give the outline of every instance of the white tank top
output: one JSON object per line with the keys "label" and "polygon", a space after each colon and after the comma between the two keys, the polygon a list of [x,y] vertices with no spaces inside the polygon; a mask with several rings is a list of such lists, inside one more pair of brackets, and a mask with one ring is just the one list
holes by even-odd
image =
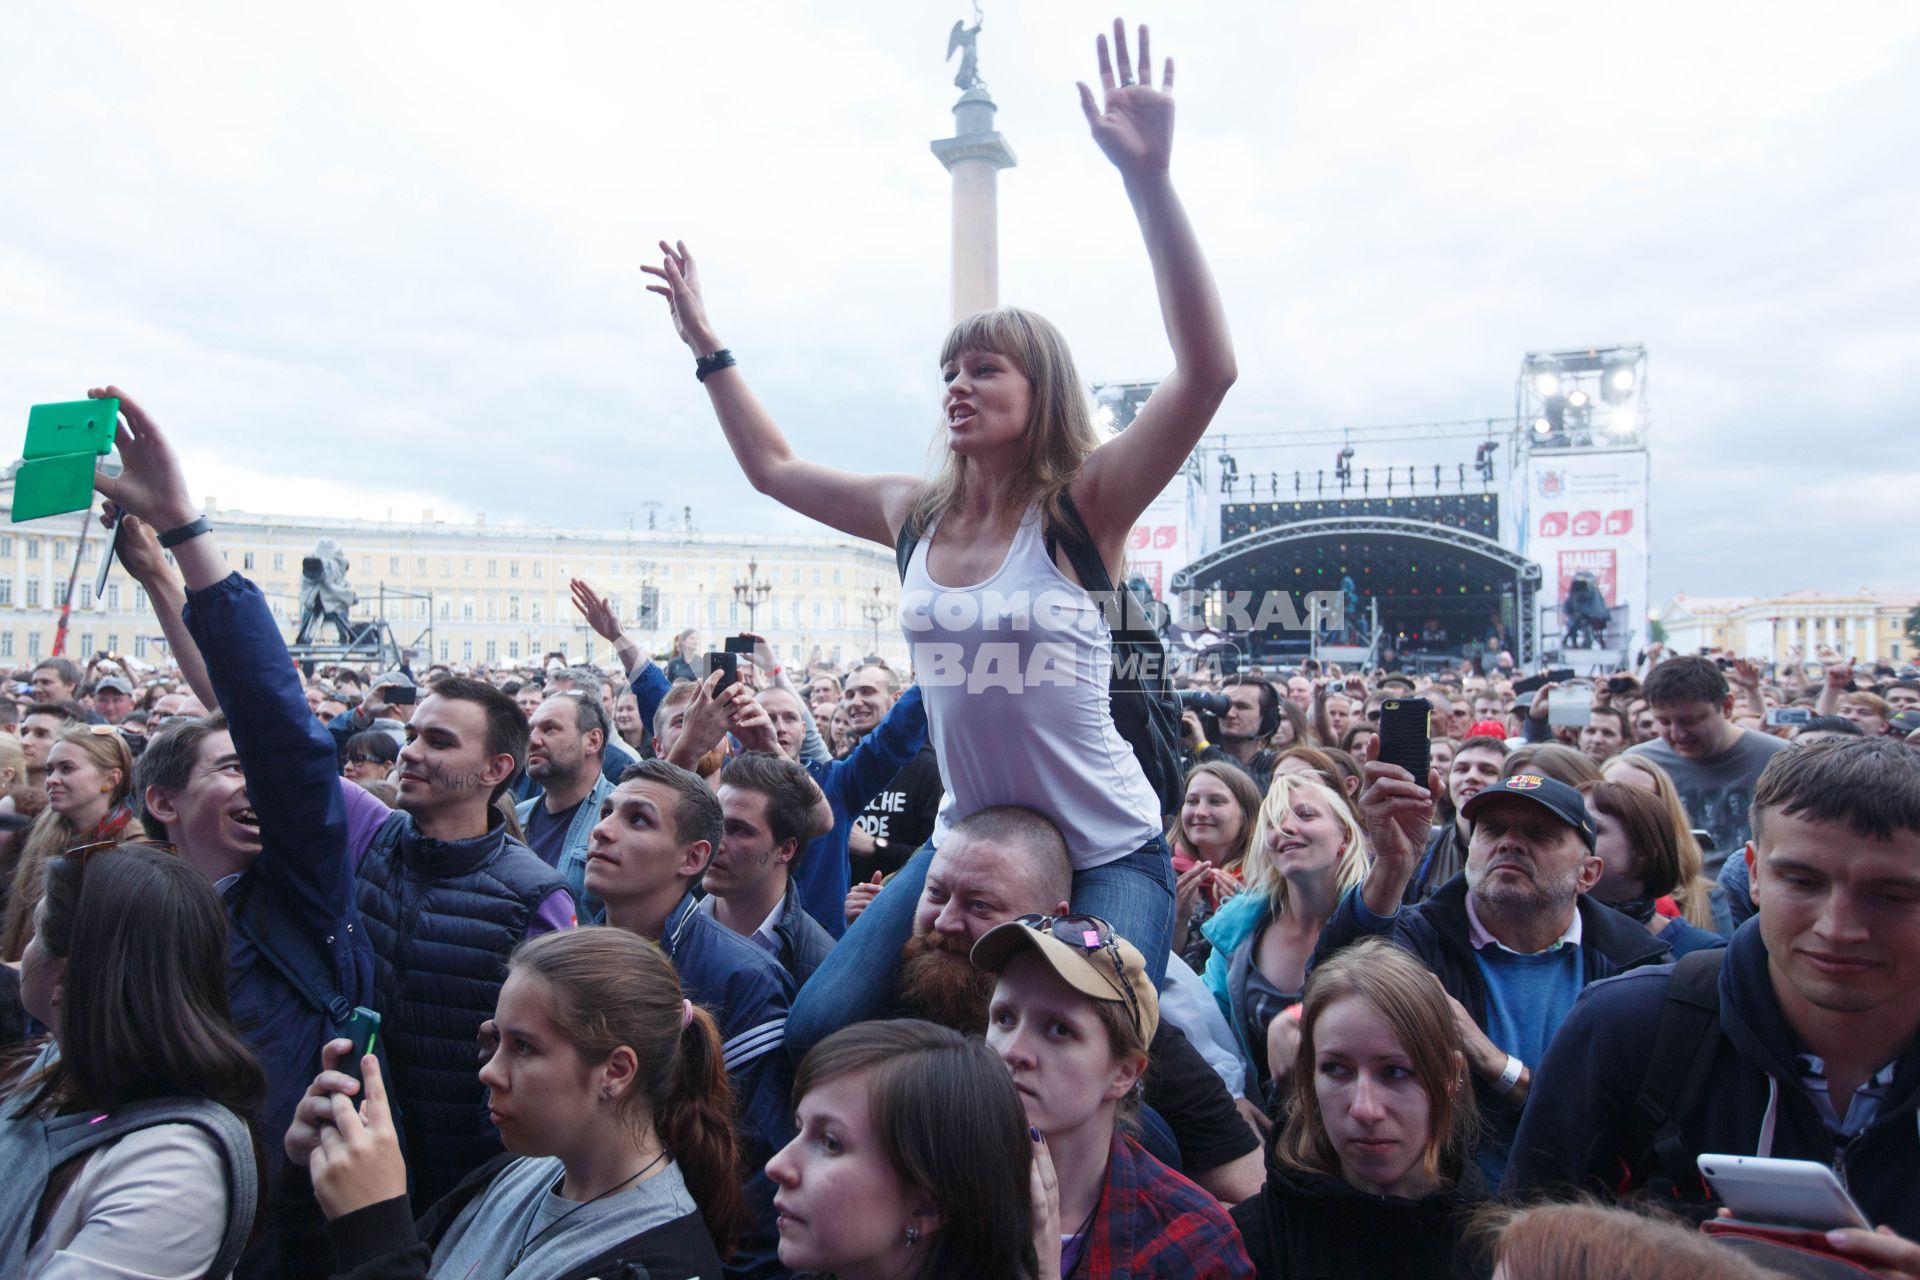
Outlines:
{"label": "white tank top", "polygon": [[932,836],[936,848],[955,820],[996,804],[1028,807],[1048,816],[1062,830],[1076,871],[1096,867],[1126,856],[1159,834],[1159,801],[1130,747],[1114,724],[1109,705],[1112,634],[1100,609],[1086,590],[1063,575],[1047,552],[1039,507],[1025,516],[998,571],[978,584],[946,587],[932,580],[926,565],[937,522],[916,545],[902,583],[901,618],[917,682],[921,686],[945,794]]}

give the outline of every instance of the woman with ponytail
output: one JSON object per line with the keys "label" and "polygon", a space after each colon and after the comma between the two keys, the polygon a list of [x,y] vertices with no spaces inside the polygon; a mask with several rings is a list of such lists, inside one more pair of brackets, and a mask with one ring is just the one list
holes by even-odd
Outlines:
{"label": "woman with ponytail", "polygon": [[[643,1275],[659,1280],[716,1277],[746,1219],[732,1120],[732,1099],[715,1022],[684,998],[677,974],[657,945],[625,930],[600,927],[542,935],[515,948],[493,1020],[483,1025],[481,1081],[490,1089],[490,1115],[508,1151],[471,1174],[415,1224],[407,1211],[405,1168],[375,1057],[361,1058],[366,1097],[355,1107],[359,1085],[337,1070],[323,1071],[302,1101],[285,1142],[290,1159],[309,1168],[334,1251],[338,1278],[455,1276],[468,1280],[562,1280]],[[329,1065],[345,1057],[349,1042],[335,1040],[324,1052]]]}

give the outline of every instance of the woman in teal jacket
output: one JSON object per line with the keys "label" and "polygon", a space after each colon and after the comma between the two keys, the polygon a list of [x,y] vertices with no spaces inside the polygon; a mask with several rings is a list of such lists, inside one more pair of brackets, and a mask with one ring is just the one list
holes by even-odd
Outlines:
{"label": "woman in teal jacket", "polygon": [[1202,930],[1214,947],[1203,976],[1233,1028],[1248,1069],[1248,1097],[1272,1098],[1273,1065],[1283,1077],[1292,1061],[1298,1032],[1291,1017],[1275,1028],[1275,1020],[1298,1002],[1305,985],[1307,966],[1323,926],[1346,890],[1364,880],[1371,865],[1364,834],[1348,805],[1322,782],[1304,775],[1276,774],[1260,810],[1258,827],[1246,865],[1247,889],[1222,905]]}

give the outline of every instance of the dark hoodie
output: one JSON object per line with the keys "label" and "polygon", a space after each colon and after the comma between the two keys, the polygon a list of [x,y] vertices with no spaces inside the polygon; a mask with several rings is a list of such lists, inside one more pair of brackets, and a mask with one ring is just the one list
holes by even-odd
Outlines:
{"label": "dark hoodie", "polygon": [[[1893,1086],[1874,1124],[1851,1139],[1833,1135],[1800,1080],[1796,1054],[1804,1050],[1781,1013],[1769,975],[1767,950],[1756,920],[1736,931],[1720,975],[1720,1040],[1706,1098],[1681,1124],[1687,1153],[1766,1156],[1817,1161],[1832,1166],[1870,1221],[1920,1240],[1920,1037],[1896,1064]],[[1576,1186],[1589,1191],[1625,1191],[1643,1186],[1661,1173],[1651,1153],[1651,1129],[1633,1105],[1646,1072],[1671,973],[1667,966],[1635,971],[1586,989],[1538,1066],[1502,1190],[1525,1194]],[[1709,1189],[1696,1179],[1677,1189],[1681,1204],[1712,1205]]]}
{"label": "dark hoodie", "polygon": [[1270,1162],[1267,1183],[1261,1194],[1234,1207],[1231,1213],[1260,1280],[1466,1280],[1482,1273],[1462,1240],[1474,1210],[1485,1200],[1485,1188],[1473,1163],[1467,1162],[1461,1184],[1416,1200],[1374,1195],[1356,1189],[1342,1179]]}

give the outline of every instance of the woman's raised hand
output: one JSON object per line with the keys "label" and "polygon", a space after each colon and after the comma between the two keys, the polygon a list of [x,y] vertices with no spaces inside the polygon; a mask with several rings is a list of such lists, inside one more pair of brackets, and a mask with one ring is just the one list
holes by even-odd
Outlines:
{"label": "woman's raised hand", "polygon": [[1085,81],[1077,84],[1083,109],[1097,144],[1127,180],[1165,174],[1169,167],[1173,128],[1174,106],[1171,94],[1174,72],[1173,59],[1166,58],[1160,88],[1153,87],[1148,27],[1138,27],[1138,65],[1131,61],[1124,21],[1115,19],[1112,54],[1105,34],[1097,37],[1097,56],[1103,100],[1097,107],[1094,94]]}
{"label": "woman's raised hand", "polygon": [[667,298],[676,333],[699,357],[720,349],[707,318],[694,259],[682,241],[671,245],[664,240],[658,243],[664,257],[659,267],[642,264],[641,270],[664,283],[647,285],[648,290]]}

